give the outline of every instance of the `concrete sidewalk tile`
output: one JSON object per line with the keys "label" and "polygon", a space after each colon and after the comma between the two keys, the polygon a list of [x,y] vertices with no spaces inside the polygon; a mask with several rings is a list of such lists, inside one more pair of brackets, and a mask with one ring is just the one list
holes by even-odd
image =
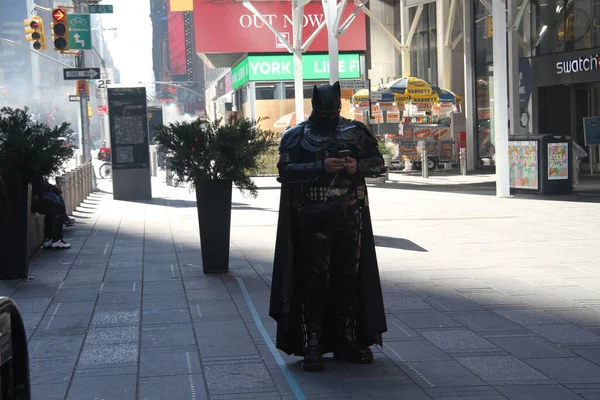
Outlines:
{"label": "concrete sidewalk tile", "polygon": [[140,308],[142,300],[141,297],[141,293],[137,291],[135,292],[121,292],[101,293],[98,298],[97,305],[98,308],[110,308],[115,307]]}
{"label": "concrete sidewalk tile", "polygon": [[201,322],[207,318],[214,317],[225,317],[229,316],[238,317],[239,313],[238,309],[232,300],[228,300],[224,301],[204,302],[190,302],[189,307],[194,322]]}
{"label": "concrete sidewalk tile", "polygon": [[532,295],[516,295],[515,297],[524,301],[530,304],[535,307],[547,310],[551,309],[572,308],[583,308],[583,306],[572,300],[567,299],[547,292],[546,294]]}
{"label": "concrete sidewalk tile", "polygon": [[194,336],[192,326],[191,324],[177,324],[179,325],[169,324],[171,325],[153,326],[148,326],[142,327],[142,337],[141,348],[161,347],[166,347],[176,345],[182,346],[195,345],[196,342]]}
{"label": "concrete sidewalk tile", "polygon": [[135,343],[139,342],[139,326],[116,326],[114,327],[93,327],[89,329],[88,334],[86,338],[85,345],[99,345],[114,344]]}
{"label": "concrete sidewalk tile", "polygon": [[140,281],[136,281],[130,282],[132,281],[116,282],[105,282],[102,286],[102,293],[134,293],[137,291],[141,290],[142,284],[141,279]]}
{"label": "concrete sidewalk tile", "polygon": [[402,363],[408,362],[429,361],[450,360],[451,358],[441,350],[426,340],[414,340],[416,341],[393,342],[386,342],[384,345],[384,353],[387,353],[389,357]]}
{"label": "concrete sidewalk tile", "polygon": [[143,296],[143,311],[154,310],[161,310],[182,309],[186,308],[188,304],[186,299],[183,295],[165,296],[159,296],[154,295],[150,296]]}
{"label": "concrete sidewalk tile", "polygon": [[417,362],[401,366],[404,372],[408,375],[422,388],[460,386],[482,386],[486,383],[470,371],[454,360],[449,361]]}
{"label": "concrete sidewalk tile", "polygon": [[86,343],[81,354],[78,365],[79,368],[90,366],[106,365],[125,364],[130,364],[135,365],[138,361],[138,343],[108,344],[88,344]]}
{"label": "concrete sidewalk tile", "polygon": [[442,313],[438,311],[425,311],[423,312],[395,312],[394,315],[412,328],[415,329],[439,328],[456,327],[463,326],[456,321]]}
{"label": "concrete sidewalk tile", "polygon": [[33,358],[29,360],[31,386],[35,385],[55,383],[68,383],[73,373],[77,359],[73,358],[35,359]]}
{"label": "concrete sidewalk tile", "polygon": [[146,348],[141,352],[140,365],[140,377],[146,377],[170,375],[202,374],[202,369],[196,346],[190,346],[188,347],[158,348]]}
{"label": "concrete sidewalk tile", "polygon": [[40,333],[51,335],[78,336],[86,332],[92,315],[85,314],[63,315],[50,315],[47,313],[40,323],[37,331]]}
{"label": "concrete sidewalk tile", "polygon": [[35,400],[39,399],[48,400],[64,400],[68,387],[68,383],[50,383],[52,384],[31,385],[31,397]]}
{"label": "concrete sidewalk tile", "polygon": [[78,358],[84,339],[84,335],[76,336],[51,336],[40,334],[36,334],[35,338],[29,341],[28,346],[30,359],[41,359]]}
{"label": "concrete sidewalk tile", "polygon": [[550,358],[528,359],[525,361],[530,365],[545,374],[559,383],[564,384],[583,384],[600,383],[600,367],[581,357],[575,358]]}
{"label": "concrete sidewalk tile", "polygon": [[142,320],[142,325],[159,325],[174,324],[191,323],[190,316],[190,312],[188,308],[183,309],[171,309],[167,310],[151,309],[145,309],[143,313]]}
{"label": "concrete sidewalk tile", "polygon": [[32,283],[32,281],[28,281],[26,284],[16,290],[16,291],[11,297],[14,301],[18,301],[22,299],[44,297],[53,297],[57,292],[59,288],[59,285],[42,284]]}
{"label": "concrete sidewalk tile", "polygon": [[392,312],[415,310],[433,310],[434,308],[425,302],[419,297],[411,296],[390,296],[392,295],[384,297],[384,307],[388,310]]}
{"label": "concrete sidewalk tile", "polygon": [[539,336],[499,336],[488,335],[486,339],[515,356],[519,358],[534,358],[557,357],[573,357],[574,355],[570,351],[551,342]]}
{"label": "concrete sidewalk tile", "polygon": [[451,315],[452,318],[466,327],[478,333],[489,332],[499,332],[522,331],[526,331],[523,327],[496,314],[492,313],[467,313],[459,312]]}
{"label": "concrete sidewalk tile", "polygon": [[517,309],[508,309],[494,308],[493,311],[507,319],[512,321],[520,325],[554,324],[566,324],[567,322],[552,314],[553,312],[540,309],[531,308]]}
{"label": "concrete sidewalk tile", "polygon": [[88,287],[80,288],[62,288],[58,291],[54,297],[55,301],[65,302],[80,301],[95,301],[98,296],[100,287],[95,288]]}
{"label": "concrete sidewalk tile", "polygon": [[583,398],[561,385],[557,385],[510,385],[494,386],[498,391],[505,395],[510,399],[528,399],[535,400],[533,399],[556,400],[575,400]]}
{"label": "concrete sidewalk tile", "polygon": [[231,300],[231,295],[224,286],[223,288],[213,289],[191,289],[186,291],[188,298],[190,302],[214,301],[222,301]]}
{"label": "concrete sidewalk tile", "polygon": [[108,269],[105,276],[103,276],[105,282],[117,282],[128,281],[132,282],[137,281],[142,281],[142,269],[121,270],[121,269],[116,268],[114,269]]}
{"label": "concrete sidewalk tile", "polygon": [[22,299],[16,302],[17,306],[21,313],[45,313],[49,306],[52,301],[52,297],[40,297],[38,298],[30,298]]}
{"label": "concrete sidewalk tile", "polygon": [[233,364],[211,365],[205,367],[205,372],[206,380],[209,391],[217,389],[221,390],[234,389],[246,389],[274,387],[272,380],[267,369],[263,363],[237,363]]}
{"label": "concrete sidewalk tile", "polygon": [[549,325],[525,325],[528,329],[542,336],[555,343],[567,343],[590,344],[596,344],[600,345],[600,336],[578,326],[570,324],[553,324]]}
{"label": "concrete sidewalk tile", "polygon": [[352,388],[352,398],[363,398],[367,399],[390,400],[406,399],[415,400],[429,400],[432,398],[416,385],[397,385],[399,386],[373,387],[374,386],[364,387]]}
{"label": "concrete sidewalk tile", "polygon": [[553,310],[549,311],[549,313],[558,317],[565,321],[581,326],[586,327],[596,327],[600,326],[600,311],[593,309],[577,309],[573,310]]}
{"label": "concrete sidewalk tile", "polygon": [[75,272],[71,271],[64,280],[65,284],[69,284],[73,285],[80,284],[101,284],[104,279],[105,273],[103,272],[95,272],[91,273],[85,272],[78,272],[80,271]]}
{"label": "concrete sidewalk tile", "polygon": [[[148,296],[175,295],[184,295],[184,288],[181,280],[171,280],[171,281],[161,282],[145,282],[143,285],[143,290],[144,296]],[[175,267],[175,271],[177,274],[177,267]]]}
{"label": "concrete sidewalk tile", "polygon": [[67,400],[80,400],[90,398],[90,393],[94,398],[101,399],[135,399],[137,381],[135,373],[129,375],[107,376],[96,376],[92,377],[75,375],[69,390]]}
{"label": "concrete sidewalk tile", "polygon": [[55,301],[50,304],[48,311],[53,315],[63,315],[82,314],[91,315],[94,309],[95,305],[95,301],[66,302]]}
{"label": "concrete sidewalk tile", "polygon": [[480,304],[465,298],[457,294],[435,294],[427,297],[424,301],[429,304],[434,308],[440,311],[472,311],[485,310],[485,308]]}
{"label": "concrete sidewalk tile", "polygon": [[204,400],[209,398],[205,388],[202,374],[188,374],[186,375],[162,376],[146,378],[143,377],[139,379],[139,399],[148,400],[190,399],[199,400]]}
{"label": "concrete sidewalk tile", "polygon": [[430,341],[435,345],[444,351],[455,352],[463,350],[481,350],[494,349],[497,347],[480,336],[469,330],[458,330],[421,331],[421,335]]}
{"label": "concrete sidewalk tile", "polygon": [[137,325],[140,321],[140,313],[139,309],[115,309],[111,310],[103,309],[97,309],[92,319],[91,325],[95,326],[116,325]]}
{"label": "concrete sidewalk tile", "polygon": [[483,356],[461,357],[456,357],[456,360],[480,377],[489,384],[494,385],[523,384],[538,384],[553,383],[549,378],[513,356],[507,355],[505,356]]}

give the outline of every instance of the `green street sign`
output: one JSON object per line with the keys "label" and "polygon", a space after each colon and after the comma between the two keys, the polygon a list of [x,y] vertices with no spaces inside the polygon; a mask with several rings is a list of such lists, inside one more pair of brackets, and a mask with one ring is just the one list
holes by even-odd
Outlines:
{"label": "green street sign", "polygon": [[92,14],[112,14],[113,12],[113,5],[90,4],[89,7],[89,13]]}
{"label": "green street sign", "polygon": [[237,89],[245,84],[249,81],[248,58],[246,58],[232,69],[232,87],[234,90]]}
{"label": "green street sign", "polygon": [[69,36],[69,46],[71,50],[88,50],[92,49],[91,36],[90,14],[68,14]]}
{"label": "green street sign", "polygon": [[[267,56],[249,56],[245,59],[232,70],[232,84],[233,88],[237,88],[249,81],[288,81],[294,79],[293,55],[269,55]],[[326,54],[310,54],[302,56],[303,74],[303,80],[329,80],[329,56]],[[340,79],[353,79],[360,78],[361,74],[360,67],[360,54],[339,54],[339,65]]]}

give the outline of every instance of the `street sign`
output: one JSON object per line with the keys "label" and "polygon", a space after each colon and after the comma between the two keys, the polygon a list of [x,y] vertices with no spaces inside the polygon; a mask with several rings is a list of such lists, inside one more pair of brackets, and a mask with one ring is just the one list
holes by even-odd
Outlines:
{"label": "street sign", "polygon": [[76,90],[77,88],[77,93],[79,96],[84,95],[88,95],[89,93],[89,84],[87,80],[78,80]]}
{"label": "street sign", "polygon": [[100,68],[64,68],[63,71],[63,76],[64,80],[95,79],[101,76]]}
{"label": "street sign", "polygon": [[351,89],[358,90],[363,89],[368,87],[368,82],[360,79],[341,79],[340,82],[341,89]]}
{"label": "street sign", "polygon": [[69,101],[72,102],[78,102],[80,101],[80,97],[76,95],[69,95]]}
{"label": "street sign", "polygon": [[106,105],[99,105],[98,108],[98,114],[107,114],[108,112],[108,106]]}
{"label": "street sign", "polygon": [[68,14],[69,36],[69,45],[71,50],[92,50],[91,35],[90,14]]}
{"label": "street sign", "polygon": [[107,86],[114,82],[114,76],[112,68],[102,68],[101,71],[100,78],[96,82],[96,97],[99,99],[107,99]]}
{"label": "street sign", "polygon": [[113,5],[90,4],[88,7],[89,7],[89,13],[92,14],[112,14],[113,12]]}

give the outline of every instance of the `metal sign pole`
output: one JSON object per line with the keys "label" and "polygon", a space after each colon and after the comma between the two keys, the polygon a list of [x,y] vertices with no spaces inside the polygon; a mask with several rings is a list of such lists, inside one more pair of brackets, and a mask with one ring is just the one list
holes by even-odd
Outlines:
{"label": "metal sign pole", "polygon": [[296,122],[299,123],[303,121],[305,116],[304,107],[303,67],[302,66],[302,40],[303,22],[304,0],[292,0],[292,7],[293,33],[294,76],[294,85],[296,117]]}

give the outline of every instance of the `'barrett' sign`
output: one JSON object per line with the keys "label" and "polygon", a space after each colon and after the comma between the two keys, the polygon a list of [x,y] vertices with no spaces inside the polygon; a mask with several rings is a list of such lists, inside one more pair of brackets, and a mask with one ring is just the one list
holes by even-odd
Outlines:
{"label": "'barrett' sign", "polygon": [[[194,25],[203,29],[195,29],[195,50],[199,53],[235,53],[288,52],[274,33],[257,17],[244,7],[241,1],[229,0],[194,0]],[[290,2],[278,1],[253,2],[254,6],[260,11],[268,22],[275,28],[291,43],[293,26]],[[365,13],[359,12],[346,32],[339,39],[339,50],[344,51],[360,51],[366,49]],[[303,27],[303,37],[305,41],[325,19],[322,3],[318,1],[313,1],[304,6]],[[328,51],[327,31],[323,28],[307,51]],[[348,2],[343,15],[342,22],[348,18],[356,8],[352,2]]]}

